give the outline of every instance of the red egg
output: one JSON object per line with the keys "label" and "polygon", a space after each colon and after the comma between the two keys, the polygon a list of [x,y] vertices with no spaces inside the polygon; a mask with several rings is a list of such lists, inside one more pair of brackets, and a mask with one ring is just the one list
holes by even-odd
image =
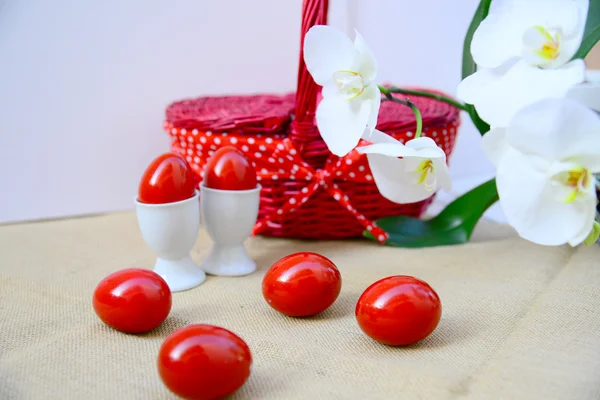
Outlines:
{"label": "red egg", "polygon": [[394,346],[400,346],[409,345],[423,340],[435,330],[440,320],[442,309],[440,300],[436,292],[425,282],[413,277],[400,275],[388,277],[375,282],[366,289],[360,297],[356,306],[355,313],[359,326],[368,336],[381,343]]}
{"label": "red egg", "polygon": [[180,328],[167,337],[160,348],[157,363],[159,375],[168,389],[177,395],[186,399],[195,400],[201,400],[220,399],[237,391],[247,380],[251,372],[252,358],[251,352],[244,340],[232,332],[224,328],[205,324],[196,324]]}
{"label": "red egg", "polygon": [[263,295],[268,304],[276,310],[289,316],[302,317],[318,314],[332,305],[339,295],[341,288],[341,274],[333,262],[320,254],[309,252],[299,252],[285,257],[274,263],[264,276],[262,286]]}
{"label": "red egg", "polygon": [[241,152],[236,148],[232,146],[225,146],[216,151],[207,163],[203,180],[204,185],[209,188],[221,190],[250,190],[256,188],[257,182],[256,171]]}
{"label": "red egg", "polygon": [[140,333],[150,331],[162,323],[168,316],[171,308],[172,300],[171,292],[165,280],[154,272],[146,269],[131,268],[115,272],[104,278],[98,285],[93,294],[93,308],[100,319],[109,326],[120,331],[128,333]]}
{"label": "red egg", "polygon": [[196,188],[198,184],[198,179],[188,163],[182,156],[174,153],[166,153],[161,155],[152,161],[145,171],[140,181],[138,193],[138,199],[141,203],[156,204],[170,203],[185,200],[194,196]]}

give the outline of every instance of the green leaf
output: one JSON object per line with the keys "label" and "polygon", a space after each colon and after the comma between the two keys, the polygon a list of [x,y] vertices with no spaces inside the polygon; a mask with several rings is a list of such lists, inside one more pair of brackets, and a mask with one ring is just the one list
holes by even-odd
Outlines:
{"label": "green leaf", "polygon": [[[491,179],[459,197],[451,203],[439,214],[430,220],[426,220],[405,216],[395,216],[383,218],[375,222],[390,236],[385,244],[390,246],[416,248],[435,246],[460,244],[468,242],[477,223],[487,209],[497,201],[498,197],[495,179]],[[362,235],[371,240],[376,240],[369,231],[365,231]]]}
{"label": "green leaf", "polygon": [[590,0],[589,10],[582,42],[579,49],[573,57],[573,59],[584,59],[600,39],[600,0]]}
{"label": "green leaf", "polygon": [[472,74],[476,71],[476,65],[472,57],[470,49],[472,39],[475,32],[482,20],[486,18],[488,14],[490,6],[492,0],[481,0],[475,12],[466,34],[463,46],[462,69],[462,79],[464,79]]}

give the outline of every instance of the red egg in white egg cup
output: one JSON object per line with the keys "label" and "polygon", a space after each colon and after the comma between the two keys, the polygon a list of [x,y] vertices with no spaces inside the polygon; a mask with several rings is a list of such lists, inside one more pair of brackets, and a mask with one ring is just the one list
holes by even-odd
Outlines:
{"label": "red egg in white egg cup", "polygon": [[201,205],[203,223],[213,243],[211,250],[207,258],[202,262],[201,267],[207,274],[222,276],[242,276],[250,274],[256,271],[256,263],[250,258],[245,247],[245,242],[250,236],[258,217],[261,187],[258,183],[254,189],[246,190],[223,190],[210,188],[201,183],[200,187],[202,200]]}
{"label": "red egg in white egg cup", "polygon": [[200,214],[199,193],[196,189],[194,196],[185,200],[170,203],[156,204],[141,203],[138,199],[135,200],[138,224],[143,237],[147,245],[157,256],[153,271],[160,275],[167,283],[172,293],[186,290],[196,287],[205,281],[206,277],[204,270],[197,265],[190,257],[190,252],[196,242],[200,226]]}

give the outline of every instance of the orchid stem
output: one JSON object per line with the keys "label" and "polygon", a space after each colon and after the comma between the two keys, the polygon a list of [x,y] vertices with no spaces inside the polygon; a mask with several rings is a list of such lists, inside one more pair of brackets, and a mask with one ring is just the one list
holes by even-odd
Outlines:
{"label": "orchid stem", "polygon": [[468,111],[467,106],[464,104],[445,96],[439,94],[428,92],[397,88],[398,87],[390,87],[385,90],[391,93],[401,93],[401,94],[417,96],[431,98],[448,104],[460,109],[464,111]]}
{"label": "orchid stem", "polygon": [[386,96],[387,100],[401,104],[410,107],[414,114],[416,119],[416,127],[415,138],[420,138],[422,131],[422,116],[418,107],[407,98],[406,100],[402,100],[393,96],[387,88],[379,86],[380,91]]}

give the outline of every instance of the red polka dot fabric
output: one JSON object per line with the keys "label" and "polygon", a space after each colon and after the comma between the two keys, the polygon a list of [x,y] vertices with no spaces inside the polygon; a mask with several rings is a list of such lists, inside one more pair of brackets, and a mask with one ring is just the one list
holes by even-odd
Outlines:
{"label": "red polka dot fabric", "polygon": [[[295,212],[310,200],[312,195],[320,188],[326,191],[349,214],[354,218],[381,243],[385,243],[389,236],[371,220],[359,212],[351,197],[340,188],[339,181],[351,181],[363,183],[373,183],[373,177],[369,168],[366,156],[354,151],[341,158],[332,155],[328,158],[324,168],[316,170],[302,160],[290,139],[281,134],[268,134],[242,135],[225,132],[201,131],[196,128],[189,129],[175,126],[167,121],[165,127],[172,137],[172,151],[183,154],[198,176],[202,177],[208,160],[218,148],[228,145],[234,146],[241,150],[256,170],[258,181],[288,181],[303,182],[302,189],[289,195],[283,205],[272,212],[259,218],[253,230],[253,234],[265,233],[268,229],[270,221],[282,215]],[[422,135],[432,137],[449,155],[453,147],[458,121],[453,121],[450,127],[438,129],[426,129]],[[396,137],[402,142],[410,140],[414,134],[408,130],[402,137]]]}

